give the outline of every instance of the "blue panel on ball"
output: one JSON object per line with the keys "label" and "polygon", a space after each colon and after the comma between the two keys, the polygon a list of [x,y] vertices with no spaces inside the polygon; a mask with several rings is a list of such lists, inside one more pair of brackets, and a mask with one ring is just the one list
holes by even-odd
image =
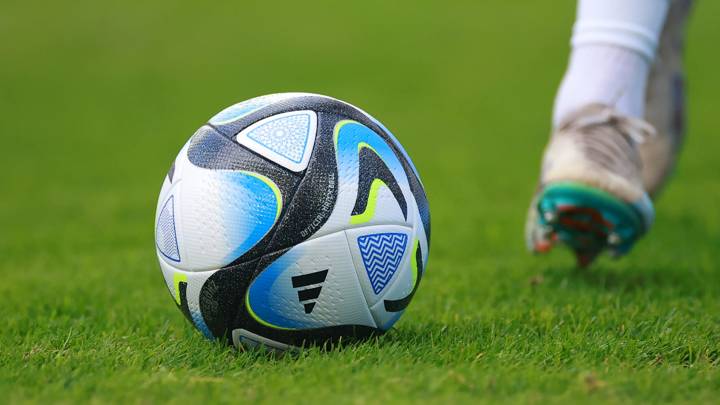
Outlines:
{"label": "blue panel on ball", "polygon": [[259,274],[249,287],[246,298],[246,306],[248,311],[253,318],[260,323],[266,326],[277,329],[302,329],[312,327],[310,323],[287,317],[285,313],[286,303],[283,297],[279,297],[274,294],[275,289],[275,285],[280,277],[296,260],[299,253],[293,250],[290,250],[276,260],[268,267]]}
{"label": "blue panel on ball", "polygon": [[165,203],[160,213],[156,227],[156,244],[161,254],[172,261],[179,262],[180,258],[176,234],[174,212],[174,196],[171,196]]}
{"label": "blue panel on ball", "polygon": [[194,311],[190,311],[193,322],[197,329],[201,331],[201,332],[207,339],[212,340],[214,339],[214,336],[206,324],[202,315],[199,311]]}
{"label": "blue panel on ball", "polygon": [[[260,241],[272,228],[279,216],[282,205],[282,197],[278,188],[271,180],[264,176],[255,173],[242,171],[221,171],[223,181],[231,183],[224,191],[233,193],[231,200],[235,202],[235,206],[228,206],[224,216],[227,221],[231,239],[236,247],[225,259],[228,264],[248,251]],[[236,209],[242,206],[246,209]]]}
{"label": "blue panel on ball", "polygon": [[358,243],[364,266],[375,294],[379,294],[384,289],[399,267],[406,249],[408,238],[406,234],[398,233],[380,233],[378,234],[365,235],[358,238]]}
{"label": "blue panel on ball", "polygon": [[335,128],[335,142],[338,159],[338,165],[339,177],[342,179],[350,179],[357,178],[358,174],[359,160],[359,150],[360,146],[369,146],[383,161],[388,167],[397,181],[403,185],[409,187],[407,177],[400,161],[386,141],[379,135],[369,128],[357,122],[345,120],[338,123]]}
{"label": "blue panel on ball", "polygon": [[367,114],[370,119],[377,125],[382,128],[389,137],[390,137],[394,144],[400,151],[410,166],[414,173],[418,179],[418,181],[422,182],[420,178],[419,173],[410,157],[405,150],[393,133],[379,121],[373,117]]}

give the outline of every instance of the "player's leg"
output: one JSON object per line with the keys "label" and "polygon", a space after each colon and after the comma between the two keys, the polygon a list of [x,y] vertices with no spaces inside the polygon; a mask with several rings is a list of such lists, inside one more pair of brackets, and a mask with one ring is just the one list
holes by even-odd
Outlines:
{"label": "player's leg", "polygon": [[669,0],[578,0],[577,15],[571,40],[572,51],[566,72],[556,97],[553,115],[553,122],[555,129],[571,114],[584,106],[595,103],[611,106],[625,116],[640,118],[644,117],[645,91],[651,66],[655,59],[656,52],[669,5]]}
{"label": "player's leg", "polygon": [[639,145],[654,135],[655,129],[643,120],[647,85],[670,0],[580,0],[572,40],[573,49],[567,71],[557,95],[553,119],[553,135],[545,152],[539,189],[531,205],[527,231],[529,248],[539,252],[548,251],[557,241],[564,242],[574,250],[581,265],[587,265],[606,247],[615,255],[624,255],[651,226],[654,214],[653,207],[644,185]]}
{"label": "player's leg", "polygon": [[685,130],[685,80],[682,62],[685,38],[685,26],[694,0],[672,0],[664,28],[662,32],[657,56],[650,73],[646,97],[646,119],[657,131],[657,135],[639,146],[643,167],[643,182],[648,193],[655,198],[674,168]]}

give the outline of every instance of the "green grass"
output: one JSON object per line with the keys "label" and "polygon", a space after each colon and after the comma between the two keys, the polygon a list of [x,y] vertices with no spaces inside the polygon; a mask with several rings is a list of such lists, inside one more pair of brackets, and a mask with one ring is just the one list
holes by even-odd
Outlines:
{"label": "green grass", "polygon": [[[604,259],[588,271],[574,270],[570,254],[559,252],[543,259],[526,255],[521,237],[525,210],[536,179],[541,150],[547,135],[552,99],[566,62],[574,2],[491,1],[239,2],[114,1],[36,2],[5,0],[0,7],[0,278],[0,402],[197,402],[203,400],[235,402],[511,402],[715,402],[720,392],[720,122],[716,111],[720,84],[718,51],[720,3],[704,0],[697,8],[689,35],[690,133],[674,182],[659,202],[657,226],[629,258],[616,262]],[[313,91],[345,99],[373,113],[395,132],[413,157],[427,188],[433,215],[433,244],[427,276],[407,313],[390,333],[370,342],[327,353],[311,349],[297,357],[276,358],[238,351],[205,341],[175,309],[161,278],[153,246],[153,216],[161,179],[181,145],[203,121],[228,104],[260,94],[280,91]]]}

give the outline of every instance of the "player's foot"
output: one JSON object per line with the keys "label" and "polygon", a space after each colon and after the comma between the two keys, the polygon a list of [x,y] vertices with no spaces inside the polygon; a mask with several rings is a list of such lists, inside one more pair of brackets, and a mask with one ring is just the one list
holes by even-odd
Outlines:
{"label": "player's foot", "polygon": [[678,151],[682,143],[685,127],[685,101],[684,78],[682,61],[685,30],[685,24],[691,8],[692,0],[672,0],[661,36],[657,58],[651,70],[646,97],[646,117],[659,134],[638,147],[643,165],[642,175],[644,187],[651,196],[656,196],[661,189],[674,167]]}
{"label": "player's foot", "polygon": [[545,151],[539,188],[531,204],[526,231],[527,246],[534,252],[543,253],[549,251],[558,243],[563,243],[573,250],[580,266],[587,266],[606,248],[613,256],[621,256],[629,252],[637,240],[647,232],[653,221],[654,213],[653,205],[643,186],[641,170],[642,165],[637,146],[654,134],[654,129],[646,122],[638,119],[621,116],[613,108],[601,105],[589,105],[568,117],[554,133]]}

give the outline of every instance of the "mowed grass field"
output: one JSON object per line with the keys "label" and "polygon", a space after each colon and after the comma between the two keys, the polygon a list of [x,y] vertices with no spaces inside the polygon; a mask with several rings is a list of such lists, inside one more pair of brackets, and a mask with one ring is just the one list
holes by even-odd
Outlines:
{"label": "mowed grass field", "polygon": [[[552,100],[566,62],[575,2],[499,1],[230,2],[118,1],[35,2],[4,0],[0,12],[0,402],[282,402],[286,403],[475,402],[715,402],[720,394],[720,149],[719,2],[700,1],[690,27],[687,60],[690,83],[689,137],[673,183],[659,201],[656,227],[629,258],[616,262],[605,258],[586,271],[575,270],[573,258],[563,251],[539,259],[526,254],[522,237],[524,217],[549,127]],[[156,261],[153,237],[155,201],[164,175],[182,144],[204,121],[225,106],[263,93],[309,90],[347,100],[371,112],[395,132],[413,158],[427,188],[433,219],[433,242],[426,277],[407,313],[390,333],[373,341],[329,352],[313,349],[296,356],[275,357],[239,351],[206,341],[178,312],[167,292]]]}

